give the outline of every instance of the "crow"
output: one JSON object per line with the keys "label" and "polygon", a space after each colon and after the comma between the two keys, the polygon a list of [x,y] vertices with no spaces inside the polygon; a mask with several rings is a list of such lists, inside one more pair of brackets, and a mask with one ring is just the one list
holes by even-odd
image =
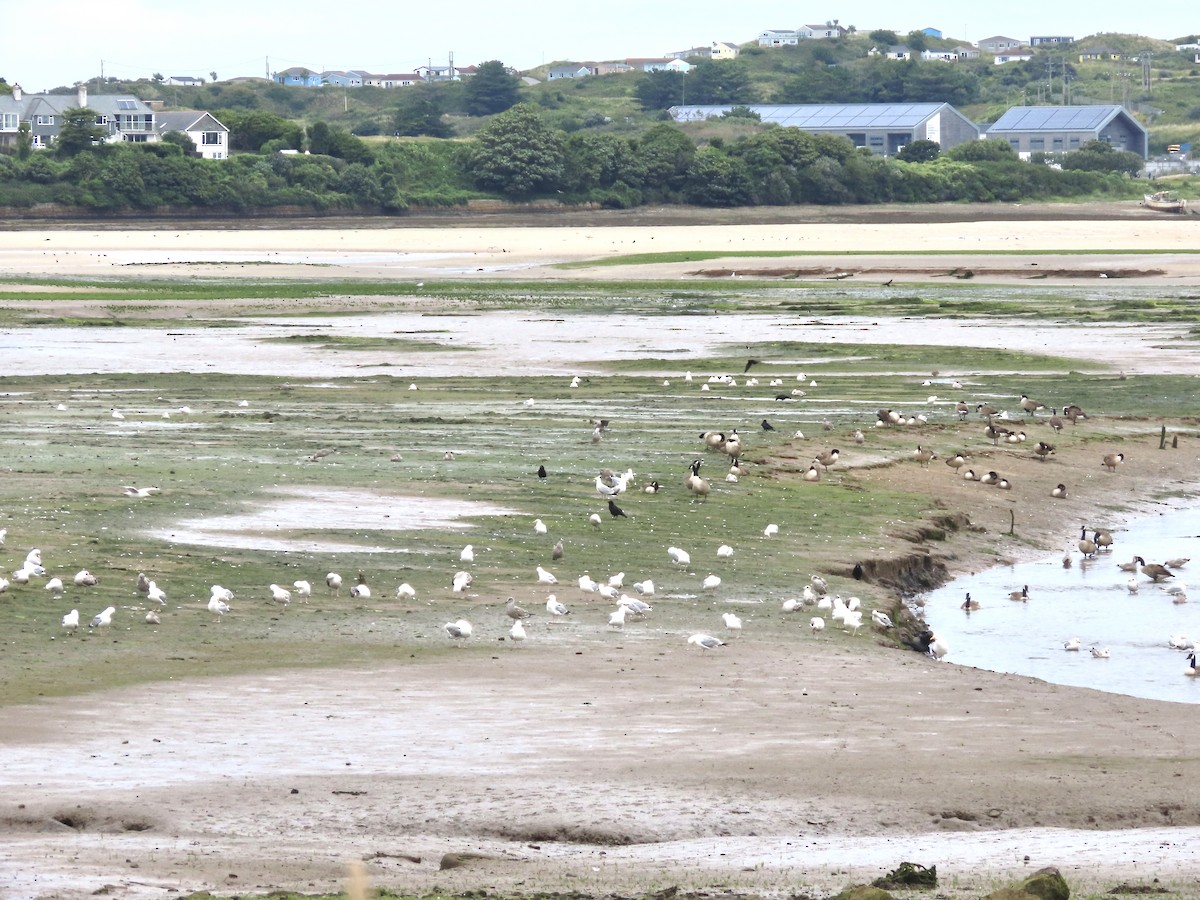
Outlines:
{"label": "crow", "polygon": [[[889,279],[888,281],[883,283],[882,286],[891,286],[893,282],[894,279]],[[1036,263],[1033,264],[1036,265]]]}
{"label": "crow", "polygon": [[749,358],[746,363],[743,374],[749,371],[752,366],[757,364],[761,362],[761,360],[753,358]]}
{"label": "crow", "polygon": [[771,425],[767,419],[763,419],[761,425],[762,429],[765,431],[773,431],[776,429]]}
{"label": "crow", "polygon": [[540,479],[544,479],[548,476],[544,465],[539,465],[537,471],[537,475]]}
{"label": "crow", "polygon": [[608,502],[608,510],[613,518],[622,517],[628,518],[627,514],[618,506],[614,502],[611,498]]}

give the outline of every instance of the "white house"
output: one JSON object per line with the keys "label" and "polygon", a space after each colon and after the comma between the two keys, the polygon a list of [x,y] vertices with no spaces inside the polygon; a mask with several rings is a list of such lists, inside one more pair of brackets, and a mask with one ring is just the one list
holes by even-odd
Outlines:
{"label": "white house", "polygon": [[200,78],[189,76],[170,76],[165,79],[163,83],[169,86],[182,86],[197,87],[204,85],[204,80]]}
{"label": "white house", "polygon": [[792,45],[797,45],[799,40],[796,30],[792,29],[784,30],[771,29],[761,32],[758,36],[757,41],[759,46],[766,47],[776,47]]}
{"label": "white house", "polygon": [[844,34],[846,30],[840,26],[829,23],[824,24],[806,24],[799,27],[796,31],[798,38],[806,39],[837,38]]}
{"label": "white house", "polygon": [[160,138],[169,132],[178,132],[187,135],[193,142],[199,155],[205,159],[226,159],[229,155],[229,129],[207,111],[171,111],[157,113],[155,124]]}
{"label": "white house", "polygon": [[995,65],[1001,65],[1014,62],[1024,62],[1032,59],[1032,55],[1025,53],[1003,53],[995,55],[994,62]]}

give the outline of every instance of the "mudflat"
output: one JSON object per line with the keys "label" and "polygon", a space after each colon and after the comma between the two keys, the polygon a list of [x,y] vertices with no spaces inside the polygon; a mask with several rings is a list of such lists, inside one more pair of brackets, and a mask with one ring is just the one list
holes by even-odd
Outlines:
{"label": "mudflat", "polygon": [[[883,874],[906,860],[939,867],[941,897],[974,897],[1046,865],[1057,865],[1078,894],[1153,881],[1186,897],[1200,875],[1200,759],[1194,752],[1193,706],[1148,701],[966,668],[901,649],[869,624],[853,643],[811,630],[809,616],[760,605],[739,609],[745,625],[736,635],[704,621],[726,644],[709,651],[686,643],[698,626],[692,604],[663,597],[648,620],[610,628],[604,601],[560,589],[574,610],[566,623],[535,617],[522,644],[508,640],[502,597],[479,597],[476,637],[432,656],[405,652],[413,631],[437,637],[447,609],[413,604],[411,631],[395,634],[396,659],[223,676],[218,665],[172,681],[0,707],[0,897],[27,897],[150,896],[205,889],[228,895],[337,889],[351,860],[364,860],[371,883],[407,891],[646,893],[666,888],[821,897]],[[813,249],[841,272],[855,259],[839,250],[901,250],[921,280],[960,250],[984,273],[1009,246],[1042,267],[1046,251],[1098,251],[1064,255],[1062,283],[1087,283],[1103,267],[1137,269],[1149,283],[1193,283],[1200,218],[1119,220],[779,225],[431,228],[348,231],[10,232],[0,234],[0,262],[9,276],[219,275],[242,270],[256,277],[497,278],[699,278],[698,269],[811,266]],[[1195,496],[1199,469],[1191,413],[1172,423],[1182,446],[1160,452],[1157,421],[1079,422],[1085,441],[1061,442],[1052,477],[1072,481],[1069,512],[1049,501],[1046,464],[1003,445],[978,451],[981,467],[1002,469],[1016,485],[1006,494],[949,476],[944,464],[882,466],[870,448],[845,453],[859,489],[927,491],[963,525],[943,542],[865,535],[899,565],[942,567],[947,575],[1054,550],[1092,509],[1134,516],[1165,497]],[[797,258],[559,269],[556,264],[637,252],[718,251],[750,242],[758,249],[806,248]],[[758,470],[798,476],[809,460],[798,450],[758,461]],[[1110,368],[1129,337],[1094,335],[1096,366]],[[1200,376],[1199,354],[1177,347],[1169,371],[1182,377]],[[881,256],[856,277],[907,279],[892,256]],[[1111,443],[1130,457],[1118,473],[1102,470],[1099,456]],[[1023,539],[997,550],[997,536],[1012,526]],[[827,573],[836,568],[837,547],[820,550]],[[963,435],[984,428],[978,416],[959,426]],[[317,605],[298,614],[321,626]],[[1033,416],[1030,435],[1052,433]],[[845,547],[844,570],[862,548]],[[99,301],[84,291],[78,312]],[[797,593],[811,573],[797,568]],[[998,284],[1024,276],[996,273]]]}

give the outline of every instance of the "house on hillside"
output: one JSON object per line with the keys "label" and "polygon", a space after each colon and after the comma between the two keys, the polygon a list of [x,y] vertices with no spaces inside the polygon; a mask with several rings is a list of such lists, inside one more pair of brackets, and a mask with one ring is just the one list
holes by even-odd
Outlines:
{"label": "house on hillside", "polygon": [[613,61],[594,63],[591,68],[592,75],[600,75],[619,74],[632,71],[632,67],[628,63]]}
{"label": "house on hillside", "polygon": [[180,86],[197,87],[201,86],[205,83],[203,79],[190,76],[170,76],[165,79],[163,84],[167,86]]}
{"label": "house on hillside", "polygon": [[893,60],[907,60],[911,58],[912,52],[907,46],[901,45],[894,45],[884,48],[872,47],[868,52],[868,56],[881,56],[886,59]]}
{"label": "house on hillside", "polygon": [[740,52],[740,47],[734,43],[713,41],[710,50],[710,58],[713,60],[728,60],[737,58]]}
{"label": "house on hillside", "polygon": [[1031,36],[1029,43],[1030,47],[1047,46],[1055,46],[1065,44],[1073,43],[1075,39],[1071,36],[1060,36]]}
{"label": "house on hillside", "polygon": [[970,60],[980,58],[980,50],[969,45],[959,45],[954,48],[954,51],[960,60]]}
{"label": "house on hillside", "polygon": [[1013,107],[986,129],[986,138],[1006,140],[1023,159],[1035,152],[1066,152],[1078,149],[1090,141],[1099,140],[1108,143],[1115,149],[1137,153],[1146,159],[1148,153],[1148,135],[1146,130],[1129,112],[1119,105],[1059,107]]}
{"label": "house on hillside", "polygon": [[655,72],[662,71],[686,73],[694,67],[685,61],[680,59],[656,58],[630,58],[625,61],[632,68],[647,72]]}
{"label": "house on hillside", "polygon": [[977,45],[980,51],[991,53],[1003,53],[1014,50],[1024,46],[1022,42],[1016,39],[1003,36],[994,36],[977,41]]}
{"label": "house on hillside", "polygon": [[363,73],[363,86],[384,88],[389,89],[414,86],[425,81],[418,73],[399,73],[379,74]]}
{"label": "house on hillside", "polygon": [[1018,62],[1025,62],[1032,59],[1032,55],[1028,53],[1007,53],[997,54],[992,61],[996,65],[1000,65]]}
{"label": "house on hillside", "polygon": [[796,31],[798,38],[805,39],[838,38],[842,36],[846,33],[846,29],[838,25],[830,23],[824,24],[806,24],[799,27]]}
{"label": "house on hillside", "polygon": [[292,67],[282,71],[273,73],[272,78],[276,83],[287,86],[320,87],[324,83],[321,73],[302,67]]}
{"label": "house on hillside", "polygon": [[795,29],[788,29],[784,30],[776,29],[769,29],[760,33],[757,38],[758,45],[761,47],[778,47],[798,44],[799,38]]}
{"label": "house on hillside", "polygon": [[566,65],[554,66],[548,70],[547,79],[552,80],[587,77],[593,74],[591,67],[585,65],[571,64]]}
{"label": "house on hillside", "polygon": [[28,123],[34,148],[43,149],[52,145],[63,122],[63,112],[73,108],[88,108],[96,114],[95,124],[103,133],[105,142],[134,142],[156,143],[159,138],[155,125],[155,112],[148,104],[134,96],[126,94],[88,96],[87,85],[79,84],[76,94],[25,94],[19,85],[14,85],[11,94],[0,94],[0,148],[14,148],[22,123]]}
{"label": "house on hillside", "polygon": [[927,61],[941,61],[956,62],[960,60],[960,56],[956,50],[926,50],[921,52],[921,59]]}
{"label": "house on hillside", "polygon": [[1087,61],[1118,60],[1122,58],[1122,54],[1119,52],[1107,47],[1091,47],[1083,50],[1077,55],[1080,62]]}
{"label": "house on hillside", "polygon": [[926,27],[921,30],[922,34],[928,37],[939,39],[939,40],[943,38],[943,33],[941,30],[931,27]]}
{"label": "house on hillside", "polygon": [[695,47],[684,50],[676,51],[666,54],[667,58],[678,59],[707,59],[711,58],[711,47]]}
{"label": "house on hillside", "polygon": [[351,88],[363,87],[364,82],[364,73],[360,72],[350,71],[330,70],[322,73],[322,77],[325,84],[332,86]]}
{"label": "house on hillside", "polygon": [[229,158],[229,129],[207,111],[169,111],[157,113],[155,123],[160,139],[171,131],[186,134],[195,144],[197,152],[201,158],[215,160]]}
{"label": "house on hillside", "polygon": [[[841,135],[849,139],[856,147],[869,149],[873,154],[891,156],[916,140],[930,140],[939,144],[943,150],[979,139],[979,128],[947,103],[892,104],[764,105],[749,105],[749,109],[758,114],[763,122],[813,133]],[[701,121],[720,116],[732,109],[730,105],[715,106],[676,106],[668,110],[673,119],[680,123]]]}

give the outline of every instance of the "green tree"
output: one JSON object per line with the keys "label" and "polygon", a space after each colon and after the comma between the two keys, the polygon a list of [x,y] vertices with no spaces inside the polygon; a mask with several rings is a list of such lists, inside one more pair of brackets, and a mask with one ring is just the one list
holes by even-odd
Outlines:
{"label": "green tree", "polygon": [[899,44],[899,37],[895,31],[883,29],[879,29],[869,32],[869,39],[876,45],[884,48]]}
{"label": "green tree", "polygon": [[513,197],[527,197],[560,189],[564,176],[564,149],[562,135],[545,124],[534,105],[526,103],[515,106],[499,115],[478,134],[468,160],[468,171],[479,187]]}
{"label": "green tree", "polygon": [[430,85],[418,85],[403,92],[393,116],[393,130],[395,134],[405,136],[417,136],[424,135],[441,138],[451,137],[454,133],[453,127],[443,119],[444,109],[442,93]]}
{"label": "green tree", "polygon": [[197,149],[195,143],[187,134],[177,131],[172,131],[163,135],[162,140],[163,143],[178,145],[185,156],[195,156]]}
{"label": "green tree", "polygon": [[73,107],[64,111],[58,135],[54,143],[55,151],[60,158],[68,158],[82,152],[92,150],[103,141],[105,135],[103,130],[96,125],[96,113],[89,108]]}
{"label": "green tree", "polygon": [[935,161],[940,154],[940,146],[937,142],[921,139],[907,144],[896,156],[896,158],[907,162],[919,163]]}
{"label": "green tree", "polygon": [[16,154],[19,160],[27,160],[32,152],[33,144],[30,123],[27,121],[21,121],[18,127],[18,131],[16,141]]}
{"label": "green tree", "polygon": [[298,124],[272,113],[251,109],[221,109],[217,116],[230,130],[230,150],[249,152],[259,152],[267,142],[276,141],[282,146],[299,150],[303,141],[303,130]]}
{"label": "green tree", "polygon": [[518,102],[520,81],[497,59],[480,64],[475,75],[465,80],[464,85],[465,105],[467,114],[471,116],[483,116],[502,112],[511,108]]}
{"label": "green tree", "polygon": [[656,196],[667,197],[681,188],[696,151],[694,144],[679,128],[667,124],[659,124],[648,130],[638,141],[638,152],[645,170],[645,186],[648,191],[653,191]]}
{"label": "green tree", "polygon": [[750,180],[745,167],[739,159],[730,157],[714,148],[708,147],[696,152],[686,176],[683,193],[685,201],[696,205],[719,207],[729,207],[743,205],[751,200]]}
{"label": "green tree", "polygon": [[948,158],[963,162],[981,162],[1010,161],[1018,159],[1017,153],[1006,140],[996,138],[969,142],[953,147],[944,154]]}
{"label": "green tree", "polygon": [[686,89],[689,103],[706,105],[747,104],[756,102],[757,96],[746,65],[735,60],[717,61],[698,62],[686,75]]}
{"label": "green tree", "polygon": [[642,73],[634,86],[634,96],[643,110],[664,110],[676,105],[681,105],[685,98],[685,76],[679,72],[667,70]]}
{"label": "green tree", "polygon": [[1065,154],[1062,163],[1062,169],[1069,171],[1112,172],[1134,176],[1144,167],[1144,161],[1139,154],[1115,149],[1105,141],[1093,140],[1085,144],[1077,150]]}
{"label": "green tree", "polygon": [[920,53],[928,49],[928,40],[927,35],[920,31],[915,30],[909,32],[905,39],[905,44],[915,53]]}

